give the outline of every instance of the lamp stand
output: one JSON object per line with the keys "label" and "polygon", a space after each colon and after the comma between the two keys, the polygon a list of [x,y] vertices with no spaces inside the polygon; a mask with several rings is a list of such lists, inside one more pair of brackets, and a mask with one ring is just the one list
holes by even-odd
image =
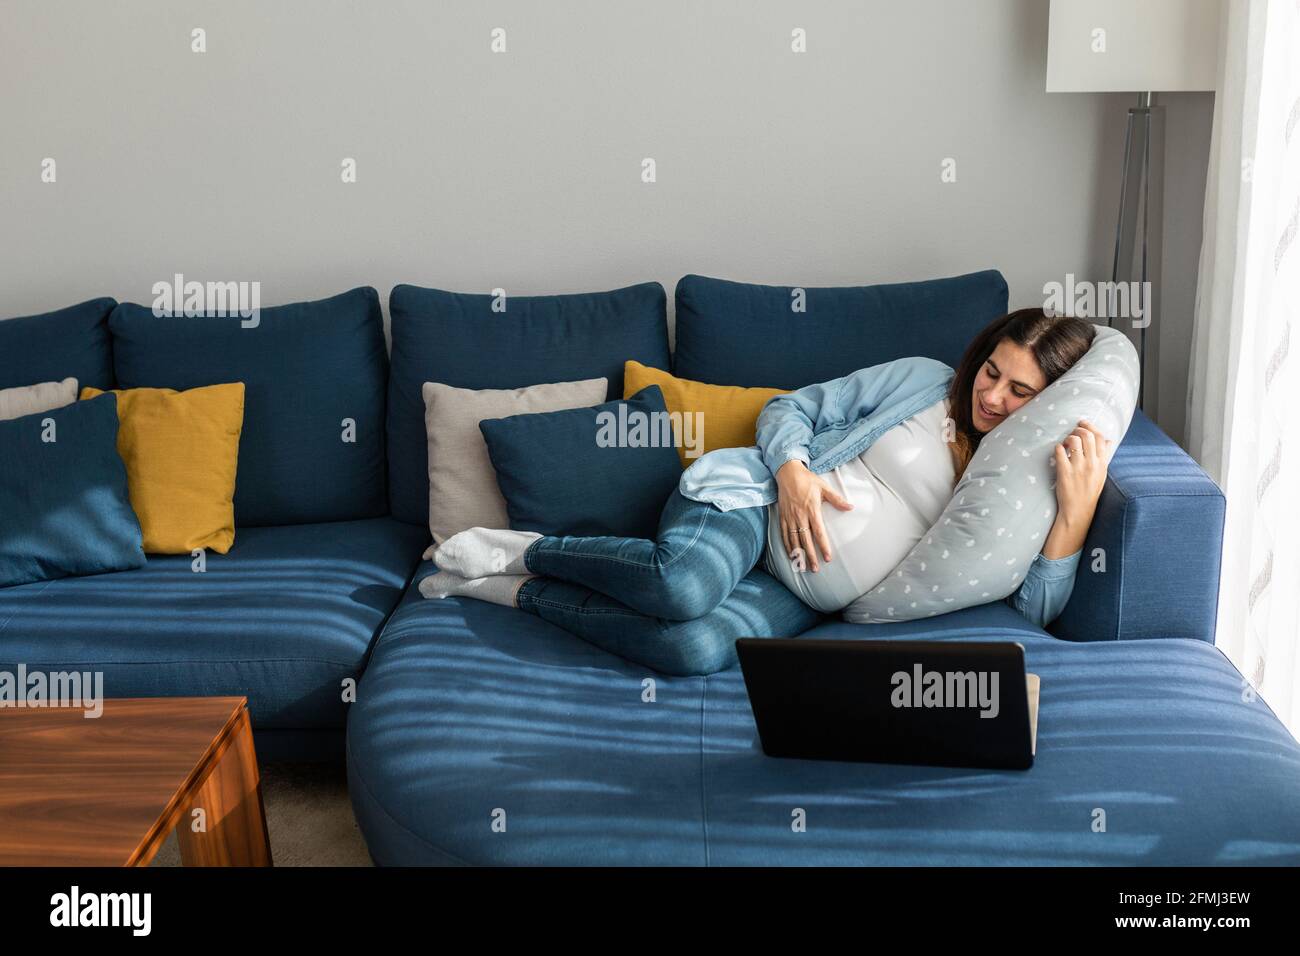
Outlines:
{"label": "lamp stand", "polygon": [[[1150,283],[1151,296],[1143,298],[1144,314],[1140,321],[1134,316],[1130,298],[1130,315],[1119,317],[1124,333],[1136,341],[1141,363],[1141,378],[1138,406],[1153,418],[1156,414],[1159,351],[1157,335],[1151,335],[1149,344],[1147,333],[1158,317],[1162,246],[1161,237],[1164,159],[1164,108],[1152,104],[1152,93],[1140,93],[1137,105],[1129,109],[1125,141],[1124,166],[1112,272],[1113,283],[1128,282]],[[1107,309],[1107,325],[1112,326],[1116,319],[1113,309]],[[1152,354],[1152,373],[1148,374],[1147,350]]]}

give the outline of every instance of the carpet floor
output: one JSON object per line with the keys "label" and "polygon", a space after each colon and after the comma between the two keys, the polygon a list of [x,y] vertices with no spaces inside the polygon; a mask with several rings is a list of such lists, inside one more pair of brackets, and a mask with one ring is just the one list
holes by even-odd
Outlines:
{"label": "carpet floor", "polygon": [[[353,815],[347,791],[346,772],[344,765],[325,765],[269,763],[260,766],[264,806],[273,860],[276,866],[313,866],[318,867],[373,866]],[[174,832],[160,849],[151,866],[180,866],[182,861]]]}

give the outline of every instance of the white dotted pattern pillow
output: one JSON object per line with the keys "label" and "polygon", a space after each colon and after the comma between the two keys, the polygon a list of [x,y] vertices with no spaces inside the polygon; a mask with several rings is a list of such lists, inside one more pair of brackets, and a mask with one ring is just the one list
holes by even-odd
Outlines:
{"label": "white dotted pattern pillow", "polygon": [[1136,405],[1140,376],[1137,352],[1121,330],[1099,326],[1089,350],[1075,365],[983,438],[942,515],[894,571],[875,588],[846,607],[843,618],[856,624],[914,620],[1003,599],[1019,588],[1030,564],[1040,551],[1056,517],[1054,448],[1085,418],[1117,443],[1126,433]]}

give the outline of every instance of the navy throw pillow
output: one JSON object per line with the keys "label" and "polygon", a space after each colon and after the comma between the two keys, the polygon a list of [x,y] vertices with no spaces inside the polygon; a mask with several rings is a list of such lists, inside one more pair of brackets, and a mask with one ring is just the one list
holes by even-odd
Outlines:
{"label": "navy throw pillow", "polygon": [[0,423],[0,502],[0,587],[70,576],[138,568],[145,564],[141,528],[129,501],[126,470],[117,450],[118,421],[116,396],[110,393],[86,401]]}
{"label": "navy throw pillow", "polygon": [[612,536],[655,538],[662,509],[680,481],[681,469],[662,392],[653,384],[627,398],[590,407],[485,420],[479,423],[509,515],[511,528],[551,535]]}

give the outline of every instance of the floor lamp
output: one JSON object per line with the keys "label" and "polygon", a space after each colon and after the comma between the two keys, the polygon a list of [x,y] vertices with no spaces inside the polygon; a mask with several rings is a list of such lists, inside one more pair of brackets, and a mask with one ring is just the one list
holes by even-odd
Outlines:
{"label": "floor lamp", "polygon": [[1050,0],[1046,92],[1093,93],[1136,92],[1138,102],[1128,110],[1120,194],[1110,279],[1114,283],[1139,282],[1138,288],[1152,290],[1140,319],[1130,316],[1116,317],[1107,309],[1107,325],[1120,324],[1137,345],[1142,367],[1142,386],[1138,405],[1152,418],[1157,412],[1164,183],[1164,109],[1153,102],[1153,93],[1214,90],[1217,73],[1218,39],[1222,0]]}

